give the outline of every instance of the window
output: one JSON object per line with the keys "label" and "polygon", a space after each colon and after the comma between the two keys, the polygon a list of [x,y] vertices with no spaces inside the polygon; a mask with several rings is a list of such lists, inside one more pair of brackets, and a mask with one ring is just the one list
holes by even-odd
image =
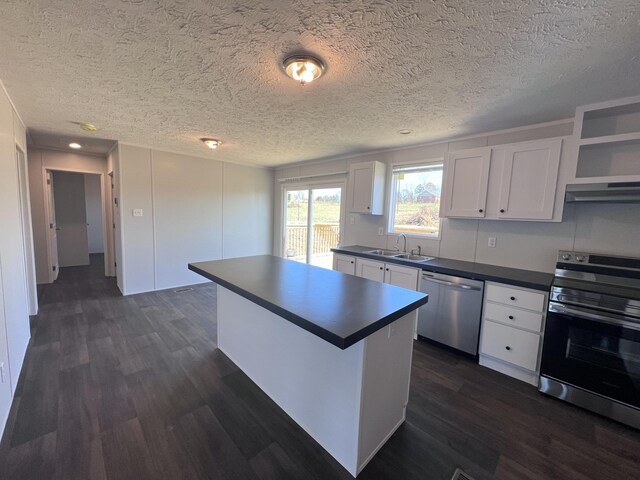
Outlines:
{"label": "window", "polygon": [[439,215],[443,170],[443,162],[394,167],[392,171],[392,184],[389,227],[389,233],[402,233],[425,236],[438,237],[440,228],[440,220]]}
{"label": "window", "polygon": [[284,209],[283,256],[289,259],[325,268],[332,269],[332,253],[330,249],[337,246],[340,240],[340,230],[342,207],[341,201],[342,195],[342,185],[324,185],[311,187],[284,187]]}

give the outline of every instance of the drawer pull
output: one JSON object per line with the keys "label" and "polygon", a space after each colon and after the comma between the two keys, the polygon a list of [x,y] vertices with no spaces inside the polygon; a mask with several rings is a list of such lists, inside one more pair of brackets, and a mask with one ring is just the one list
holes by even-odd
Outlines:
{"label": "drawer pull", "polygon": [[516,299],[516,297],[512,296],[510,298],[511,301],[515,301]]}
{"label": "drawer pull", "polygon": [[511,349],[511,347],[509,346],[504,347],[506,348],[506,350],[510,351]]}
{"label": "drawer pull", "polygon": [[508,317],[510,320],[514,320],[514,319],[513,315],[509,315]]}
{"label": "drawer pull", "polygon": [[380,270],[383,270],[383,267],[379,267]]}

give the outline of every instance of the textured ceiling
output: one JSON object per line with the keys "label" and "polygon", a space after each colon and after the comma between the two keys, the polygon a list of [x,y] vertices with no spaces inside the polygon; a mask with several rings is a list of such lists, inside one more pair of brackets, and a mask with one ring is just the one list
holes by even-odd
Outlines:
{"label": "textured ceiling", "polygon": [[[28,127],[40,132],[83,135],[74,122],[97,123],[101,137],[201,155],[209,152],[196,139],[208,135],[224,140],[224,147],[210,154],[225,161],[273,165],[421,142],[573,116],[576,105],[640,93],[640,8],[638,0],[440,1],[304,1],[110,0],[94,1],[7,0],[0,2],[0,76]],[[279,66],[284,55],[301,50],[315,52],[329,64],[325,77],[303,88],[284,76]],[[415,133],[401,137],[396,130],[410,128]]]}

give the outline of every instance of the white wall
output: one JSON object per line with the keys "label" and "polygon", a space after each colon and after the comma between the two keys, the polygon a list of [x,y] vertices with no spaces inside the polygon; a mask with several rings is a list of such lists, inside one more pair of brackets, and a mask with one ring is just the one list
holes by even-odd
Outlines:
{"label": "white wall", "polygon": [[88,238],[88,250],[90,254],[95,253],[104,253],[103,223],[102,212],[102,204],[100,176],[92,174],[84,174],[84,185],[85,199],[86,215]]}
{"label": "white wall", "polygon": [[[189,271],[186,265],[191,262],[241,256],[271,253],[273,197],[273,171],[266,169],[240,166],[224,163],[211,158],[201,158],[120,143],[117,157],[112,158],[116,174],[116,194],[119,198],[119,219],[116,223],[121,229],[121,251],[117,260],[119,267],[118,284],[124,295],[203,282],[204,278]],[[143,216],[133,216],[133,210],[142,210]]]}
{"label": "white wall", "polygon": [[0,362],[3,366],[5,375],[4,380],[0,385],[0,432],[4,429],[12,399],[22,366],[27,346],[30,338],[28,297],[27,293],[26,256],[31,253],[25,250],[21,225],[21,213],[19,200],[18,165],[16,159],[16,142],[24,149],[26,145],[24,126],[18,117],[1,82],[0,84],[0,173],[0,252],[1,270],[0,295],[2,296],[0,322]]}
{"label": "white wall", "polygon": [[[36,275],[38,283],[50,283],[50,262],[47,256],[47,233],[48,223],[46,215],[45,179],[44,175],[45,169],[60,171],[73,171],[86,173],[99,174],[103,185],[103,193],[111,186],[107,173],[107,158],[75,153],[33,148],[28,151],[29,179],[35,252]],[[105,250],[105,267],[110,267],[114,263],[113,254]],[[110,226],[105,218],[105,211],[110,207],[106,197],[103,212],[103,221],[106,227]]]}
{"label": "white wall", "polygon": [[[440,239],[432,240],[409,236],[408,249],[421,245],[427,255],[540,271],[553,272],[558,250],[563,249],[640,257],[640,204],[566,204],[562,223],[452,219],[442,219]],[[281,178],[323,174],[328,175],[348,169],[349,164],[376,159],[388,164],[444,158],[447,151],[554,137],[565,137],[560,176],[566,176],[571,167],[570,156],[572,125],[570,121],[509,131],[495,132],[470,138],[410,148],[398,149],[339,159],[330,162],[301,164],[277,169],[274,177]],[[387,230],[387,215],[380,216],[348,214],[344,226],[343,245],[363,245],[375,247],[393,247],[397,237],[393,235],[377,235],[379,226]],[[281,183],[276,180],[276,198],[274,208],[274,254],[280,254],[281,236]],[[496,248],[488,247],[488,237],[496,237]],[[354,218],[355,224],[350,224],[350,217]]]}

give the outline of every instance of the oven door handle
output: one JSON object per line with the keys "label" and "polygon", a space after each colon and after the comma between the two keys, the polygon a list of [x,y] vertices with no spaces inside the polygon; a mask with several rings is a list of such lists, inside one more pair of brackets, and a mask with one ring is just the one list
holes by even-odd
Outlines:
{"label": "oven door handle", "polygon": [[640,331],[640,323],[636,323],[632,321],[625,320],[624,317],[605,315],[577,307],[568,307],[551,302],[550,301],[548,309],[551,312],[574,316],[578,318],[593,321],[600,322],[632,329]]}

